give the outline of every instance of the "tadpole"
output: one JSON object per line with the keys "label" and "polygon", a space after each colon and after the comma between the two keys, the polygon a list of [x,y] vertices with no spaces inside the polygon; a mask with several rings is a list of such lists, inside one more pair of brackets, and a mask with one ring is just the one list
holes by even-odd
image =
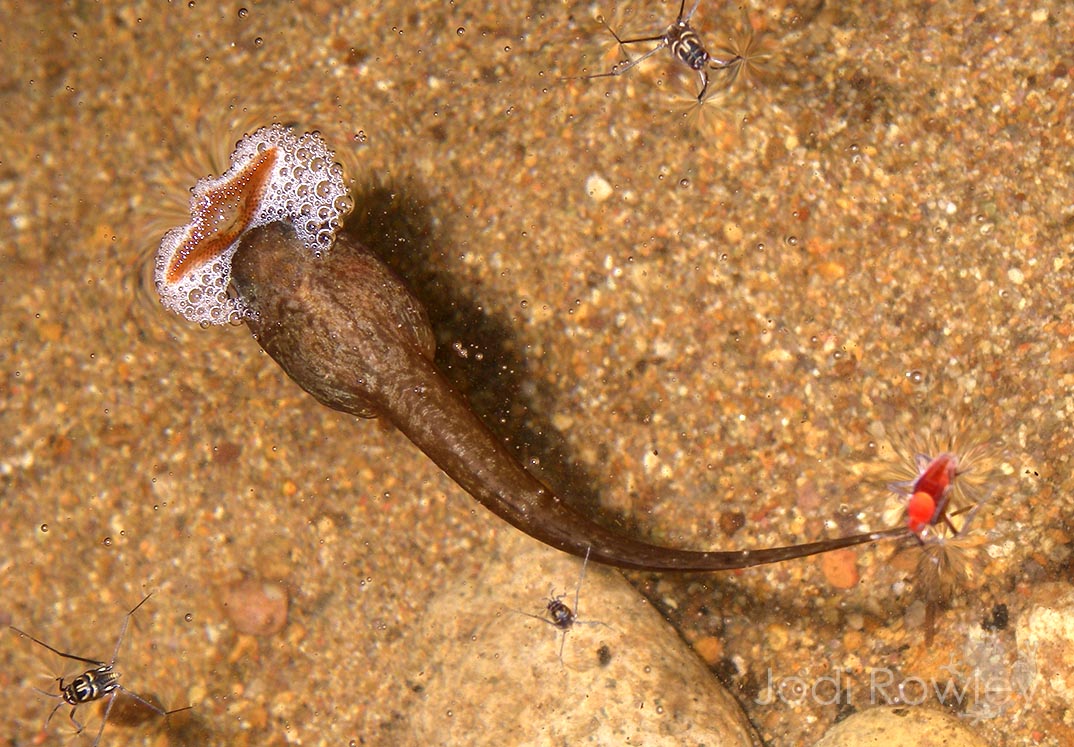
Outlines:
{"label": "tadpole", "polygon": [[882,539],[908,536],[905,527],[783,547],[735,551],[691,551],[655,546],[614,532],[585,517],[524,469],[483,423],[433,363],[434,336],[423,307],[406,285],[374,254],[344,232],[338,235],[331,251],[318,256],[306,249],[288,222],[276,222],[245,232],[232,261],[232,285],[246,308],[245,320],[258,343],[298,385],[327,407],[362,417],[381,417],[392,423],[457,483],[495,514],[525,533],[560,550],[609,565],[657,571],[700,571],[736,569],[805,556]]}

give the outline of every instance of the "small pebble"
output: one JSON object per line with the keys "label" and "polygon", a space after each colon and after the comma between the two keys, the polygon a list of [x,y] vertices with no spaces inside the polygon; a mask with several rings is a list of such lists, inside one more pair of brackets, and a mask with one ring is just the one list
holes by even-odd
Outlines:
{"label": "small pebble", "polygon": [[740,511],[723,511],[720,516],[719,523],[721,530],[725,536],[731,537],[746,524],[746,518],[744,513]]}
{"label": "small pebble", "polygon": [[227,617],[238,632],[249,635],[260,636],[271,636],[280,632],[286,626],[288,611],[288,597],[286,589],[277,583],[250,578],[246,578],[227,588],[223,595],[223,604]]}
{"label": "small pebble", "polygon": [[817,271],[819,275],[828,280],[838,280],[846,277],[846,267],[838,262],[831,261],[827,262],[823,262],[817,265]]}
{"label": "small pebble", "polygon": [[587,178],[585,186],[586,192],[593,201],[600,203],[608,199],[613,193],[613,188],[609,182],[601,176],[597,174],[592,174]]}
{"label": "small pebble", "polygon": [[856,586],[859,580],[859,575],[857,567],[857,552],[852,549],[846,548],[825,553],[820,557],[821,567],[826,580],[830,586],[839,589],[848,589]]}
{"label": "small pebble", "polygon": [[864,644],[864,637],[860,631],[854,630],[846,630],[843,635],[843,643],[844,649],[851,652],[860,650]]}
{"label": "small pebble", "polygon": [[63,336],[63,325],[53,322],[45,322],[40,325],[38,329],[38,333],[41,340],[45,342],[58,342]]}
{"label": "small pebble", "polygon": [[736,243],[742,241],[744,237],[744,231],[740,225],[736,223],[729,222],[724,224],[723,231],[725,237],[729,242]]}
{"label": "small pebble", "polygon": [[714,636],[706,636],[696,641],[693,646],[695,650],[708,665],[712,666],[716,664],[722,659],[724,651],[722,641]]}

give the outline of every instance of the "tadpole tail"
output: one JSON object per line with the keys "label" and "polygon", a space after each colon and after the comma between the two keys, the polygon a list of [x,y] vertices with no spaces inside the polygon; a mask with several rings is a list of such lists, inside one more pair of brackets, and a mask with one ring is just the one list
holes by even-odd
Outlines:
{"label": "tadpole tail", "polygon": [[[813,555],[847,547],[909,536],[906,526],[879,531],[779,547],[744,550],[696,551],[656,546],[616,532],[592,520],[568,504],[526,470],[470,408],[428,359],[411,360],[395,381],[400,391],[420,392],[419,396],[400,397],[391,402],[378,403],[381,415],[389,419],[443,471],[492,512],[530,536],[570,554],[604,564],[637,570],[692,572],[733,570]],[[463,440],[444,436],[465,433]]]}

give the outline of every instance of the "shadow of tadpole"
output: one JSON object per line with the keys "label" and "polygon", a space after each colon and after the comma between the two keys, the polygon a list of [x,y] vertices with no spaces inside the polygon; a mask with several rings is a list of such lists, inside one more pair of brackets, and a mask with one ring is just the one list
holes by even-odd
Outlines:
{"label": "shadow of tadpole", "polygon": [[[475,294],[467,290],[458,276],[449,271],[452,253],[442,237],[452,233],[445,225],[447,219],[433,217],[422,187],[409,181],[404,186],[383,183],[357,187],[353,193],[356,206],[343,231],[370,249],[402,278],[425,307],[437,339],[436,364],[490,430],[500,437],[523,465],[578,510],[594,519],[600,514],[596,480],[570,456],[570,448],[550,420],[558,393],[534,376],[522,353],[510,320],[497,317],[484,308]],[[631,523],[604,519],[600,522],[622,528]]]}

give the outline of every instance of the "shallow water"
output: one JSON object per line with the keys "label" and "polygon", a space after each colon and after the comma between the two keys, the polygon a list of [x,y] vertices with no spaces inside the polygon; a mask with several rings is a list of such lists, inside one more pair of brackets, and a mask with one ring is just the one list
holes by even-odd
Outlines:
{"label": "shallow water", "polygon": [[[406,743],[407,652],[426,602],[445,581],[475,575],[508,527],[482,510],[394,431],[323,409],[292,385],[242,329],[187,327],[158,308],[140,284],[143,263],[195,178],[215,170],[242,128],[274,120],[320,129],[358,182],[357,232],[392,260],[430,303],[445,367],[486,416],[552,484],[652,541],[701,548],[775,545],[881,525],[889,495],[874,474],[900,432],[961,430],[1002,444],[1004,479],[978,522],[989,545],[978,586],[939,617],[933,645],[924,639],[923,606],[906,587],[913,563],[889,546],[856,552],[857,586],[834,589],[816,560],[717,576],[630,576],[691,642],[708,652],[768,744],[811,743],[846,709],[810,698],[761,703],[766,680],[888,668],[898,677],[934,675],[954,651],[970,661],[988,646],[1013,659],[1011,628],[982,637],[981,622],[1003,603],[1014,620],[1037,584],[1069,576],[1071,316],[1071,98],[1073,9],[1066,4],[896,3],[862,10],[779,3],[750,9],[751,24],[768,32],[778,56],[769,77],[688,122],[680,90],[697,90],[662,54],[622,77],[562,80],[614,63],[598,12],[636,34],[662,29],[676,9],[655,2],[613,15],[606,5],[542,3],[322,3],[233,5],[145,3],[116,9],[76,2],[57,12],[2,3],[0,208],[8,228],[0,245],[3,354],[0,618],[80,656],[107,657],[124,614],[150,589],[123,662],[124,683],[173,707],[194,703],[196,725],[224,744]],[[11,635],[0,649],[0,737],[28,744],[54,704],[30,688],[49,686],[26,643]],[[221,608],[222,589],[246,575],[282,582],[291,596],[290,623],[279,636],[238,636]],[[1055,705],[1019,704],[1020,718],[980,718],[974,728],[991,745],[1064,743]],[[713,40],[742,20],[723,8],[700,10],[693,25]],[[111,727],[108,745],[167,738],[149,731]]]}

